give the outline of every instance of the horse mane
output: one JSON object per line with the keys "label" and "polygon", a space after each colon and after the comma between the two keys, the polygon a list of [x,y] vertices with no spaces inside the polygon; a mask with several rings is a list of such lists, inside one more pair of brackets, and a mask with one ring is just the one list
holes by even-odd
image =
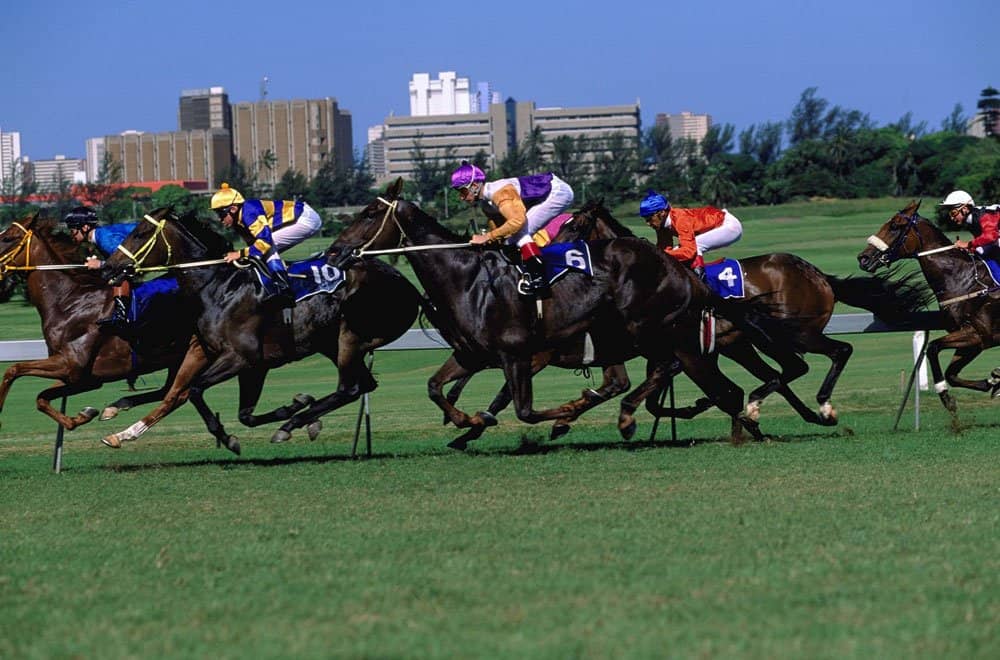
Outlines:
{"label": "horse mane", "polygon": [[468,241],[468,237],[463,237],[449,229],[442,224],[435,218],[424,211],[415,203],[399,198],[398,203],[412,209],[415,214],[419,215],[422,222],[432,222],[437,228],[436,233],[440,234],[447,240],[456,243],[463,243]]}
{"label": "horse mane", "polygon": [[47,245],[51,247],[61,261],[65,263],[79,263],[82,258],[80,247],[71,237],[62,230],[61,223],[53,218],[38,218],[31,228],[33,232],[44,240]]}
{"label": "horse mane", "polygon": [[[220,255],[232,250],[232,243],[212,227],[200,219],[196,211],[190,211],[180,216],[176,215],[169,211],[172,220],[176,223],[179,228],[202,245],[208,254],[216,254]],[[150,214],[152,215],[164,210],[158,209]]]}
{"label": "horse mane", "polygon": [[635,237],[634,232],[623,224],[604,206],[603,198],[592,200],[588,200],[577,214],[580,215],[587,215],[601,220],[616,237]]}

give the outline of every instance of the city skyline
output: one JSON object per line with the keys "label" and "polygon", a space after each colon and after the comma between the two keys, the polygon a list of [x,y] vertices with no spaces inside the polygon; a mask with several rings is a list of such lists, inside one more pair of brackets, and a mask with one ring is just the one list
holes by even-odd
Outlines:
{"label": "city skyline", "polygon": [[995,2],[965,0],[943,7],[931,2],[841,3],[777,3],[764,9],[727,1],[704,7],[637,3],[626,13],[585,1],[571,11],[511,1],[504,8],[523,17],[515,38],[506,33],[467,39],[489,28],[474,9],[462,10],[434,0],[416,7],[387,1],[333,8],[309,1],[282,9],[283,20],[303,28],[287,47],[237,48],[245,37],[220,37],[220,25],[238,35],[258,17],[274,10],[269,4],[251,0],[222,20],[190,0],[172,3],[171,15],[192,17],[175,44],[155,40],[147,27],[163,17],[161,4],[121,7],[99,0],[86,6],[57,2],[38,6],[20,2],[0,27],[0,34],[19,56],[6,58],[0,69],[6,103],[0,104],[0,131],[21,133],[21,153],[35,159],[84,157],[86,139],[131,130],[154,132],[177,130],[177,97],[185,89],[224,86],[233,103],[259,100],[261,80],[267,75],[269,100],[333,97],[352,116],[354,151],[363,151],[368,127],[392,115],[409,115],[408,83],[415,72],[452,71],[475,82],[488,81],[507,96],[543,107],[567,107],[640,102],[644,129],[652,125],[657,114],[691,111],[737,127],[787,119],[803,90],[813,86],[829,103],[868,113],[881,126],[909,113],[935,131],[958,102],[971,117],[981,88],[999,86],[985,31],[969,30],[956,41],[947,26],[993,24],[1000,14]]}

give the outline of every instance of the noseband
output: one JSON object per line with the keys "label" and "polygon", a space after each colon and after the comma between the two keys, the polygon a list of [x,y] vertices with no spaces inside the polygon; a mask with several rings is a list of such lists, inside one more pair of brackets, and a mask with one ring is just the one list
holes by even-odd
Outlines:
{"label": "noseband", "polygon": [[137,271],[142,271],[141,265],[149,255],[155,246],[157,241],[162,238],[164,244],[166,248],[167,256],[165,264],[169,264],[172,256],[172,248],[169,242],[163,234],[164,229],[167,219],[157,220],[146,214],[143,219],[153,224],[155,228],[154,232],[150,238],[134,253],[133,253],[120,244],[117,249],[131,259]]}
{"label": "noseband", "polygon": [[[33,235],[33,230],[27,230],[24,226],[17,222],[11,224],[21,230],[24,234],[19,243],[0,257],[0,280],[8,270],[13,271],[32,270],[30,263],[30,246]],[[25,266],[15,266],[9,265],[22,251],[26,251],[25,262]]]}
{"label": "noseband", "polygon": [[[868,237],[866,243],[880,252],[876,260],[881,265],[887,266],[901,258],[900,253],[912,231],[915,234],[919,244],[919,248],[923,248],[923,238],[915,228],[921,218],[915,211],[910,217],[903,216],[907,223],[906,228],[898,232],[891,245],[874,235]],[[922,251],[918,248],[913,254]]]}
{"label": "noseband", "polygon": [[400,238],[397,247],[402,246],[404,242],[408,237],[401,224],[396,216],[396,210],[399,200],[389,201],[379,196],[377,200],[388,206],[378,229],[368,241],[358,248],[353,251],[352,255],[357,258],[363,257],[367,250],[376,240],[385,228],[390,217],[396,225],[400,233]]}

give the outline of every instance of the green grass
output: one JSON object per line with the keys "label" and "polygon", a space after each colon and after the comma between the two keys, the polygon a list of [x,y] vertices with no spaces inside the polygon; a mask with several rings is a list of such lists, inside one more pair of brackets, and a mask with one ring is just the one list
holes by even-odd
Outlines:
{"label": "green grass", "polygon": [[[910,353],[909,334],[850,336],[856,351],[835,394],[842,425],[831,429],[806,425],[777,397],[764,405],[762,424],[772,441],[734,447],[723,441],[729,421],[716,411],[678,424],[679,444],[669,443],[669,424],[661,423],[658,441],[647,440],[652,420],[641,411],[638,437],[626,443],[615,432],[616,403],[593,410],[559,441],[546,440],[547,428],[519,425],[510,413],[465,455],[443,447],[456,433],[425,398],[425,380],[447,355],[444,351],[382,352],[375,358],[380,387],[373,395],[374,459],[348,460],[357,406],[328,415],[320,440],[310,444],[301,433],[283,446],[267,443],[273,428],[244,429],[235,422],[236,388],[231,382],[209,391],[207,399],[245,446],[241,458],[217,449],[189,405],[117,452],[98,443],[101,434],[122,429],[147,409],[67,433],[63,475],[50,474],[53,423],[34,410],[34,395],[46,382],[30,377],[16,382],[2,416],[0,462],[0,657],[128,656],[315,657],[997,657],[1000,652],[1000,462],[995,401],[968,391],[957,395],[964,430],[954,434],[938,398],[924,391],[919,432],[909,406],[897,432],[890,431]],[[784,209],[738,210],[747,220],[746,255],[781,248],[801,254],[821,232],[815,223],[836,221],[851,260],[885,213],[858,207],[856,216],[832,201],[808,215],[823,219],[782,224]],[[271,375],[262,407],[282,403],[296,392],[325,393],[335,386],[335,372],[314,357]],[[540,406],[574,397],[588,380],[552,369],[535,380]],[[472,411],[485,406],[501,382],[497,371],[472,381],[461,403]],[[94,394],[70,399],[70,411],[118,397],[122,385],[113,384]],[[810,401],[827,363],[810,357],[813,370],[794,387]],[[981,357],[968,371],[985,374],[996,362]],[[678,401],[691,401],[693,386],[678,382]],[[752,383],[728,364],[725,369],[745,387]],[[6,304],[3,315],[22,311]]]}

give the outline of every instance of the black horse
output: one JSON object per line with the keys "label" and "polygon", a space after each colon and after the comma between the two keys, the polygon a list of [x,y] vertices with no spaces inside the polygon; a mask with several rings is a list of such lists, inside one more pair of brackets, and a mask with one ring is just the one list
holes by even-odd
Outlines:
{"label": "black horse", "polygon": [[[346,282],[332,293],[313,295],[297,302],[291,325],[283,323],[282,313],[253,269],[218,263],[188,268],[184,266],[222,256],[230,247],[218,233],[194,218],[170,217],[160,222],[143,223],[122,243],[122,249],[107,259],[107,271],[118,277],[148,268],[173,267],[183,296],[197,313],[196,334],[173,385],[161,405],[145,418],[120,434],[118,439],[134,439],[189,397],[219,443],[239,453],[239,445],[203,400],[204,389],[238,375],[240,386],[239,421],[248,426],[286,420],[272,438],[272,443],[287,440],[294,429],[306,426],[312,439],[319,430],[319,417],[375,389],[377,384],[364,362],[365,354],[398,338],[413,324],[419,309],[419,292],[401,275],[387,264],[371,262],[346,274]],[[338,367],[338,388],[332,393],[318,400],[300,395],[292,403],[262,415],[253,415],[268,370],[316,353],[326,356]]]}
{"label": "black horse", "polygon": [[[335,263],[343,263],[352,249],[355,257],[363,256],[365,250],[388,248],[400,243],[424,249],[406,254],[426,291],[432,311],[430,318],[456,351],[456,358],[472,372],[498,364],[503,369],[520,420],[530,423],[561,419],[572,413],[572,402],[541,412],[532,408],[532,356],[549,351],[572,356],[588,341],[593,344],[592,366],[618,365],[635,356],[644,356],[654,365],[670,364],[676,355],[685,371],[732,419],[732,441],[739,442],[744,427],[758,439],[763,437],[756,422],[743,415],[743,391],[719,371],[716,354],[703,354],[698,338],[703,309],[713,307],[766,342],[769,336],[757,324],[767,325],[767,318],[757,305],[720,300],[682,266],[663,259],[649,242],[630,238],[590,243],[593,277],[570,273],[553,287],[552,297],[539,304],[516,294],[516,273],[497,252],[490,250],[441,248],[467,242],[447,230],[415,205],[398,197],[403,182],[399,179],[386,193],[365,207],[331,247]],[[623,402],[618,427],[627,438],[634,432],[633,409]],[[663,378],[663,368],[655,367],[649,381],[655,383]],[[456,421],[450,405],[435,401]]]}
{"label": "black horse", "polygon": [[[918,214],[919,201],[914,201],[890,218],[868,241],[868,246],[857,255],[860,269],[870,272],[908,258],[916,259],[941,308],[941,321],[947,334],[928,343],[927,357],[939,397],[950,414],[953,427],[958,429],[957,403],[949,391],[949,385],[1000,395],[1000,368],[994,368],[988,377],[976,380],[962,379],[960,371],[984,351],[1000,343],[1000,287],[994,284],[986,264],[965,250],[957,249],[939,228]],[[941,369],[940,352],[954,348],[954,354],[946,370]]]}

